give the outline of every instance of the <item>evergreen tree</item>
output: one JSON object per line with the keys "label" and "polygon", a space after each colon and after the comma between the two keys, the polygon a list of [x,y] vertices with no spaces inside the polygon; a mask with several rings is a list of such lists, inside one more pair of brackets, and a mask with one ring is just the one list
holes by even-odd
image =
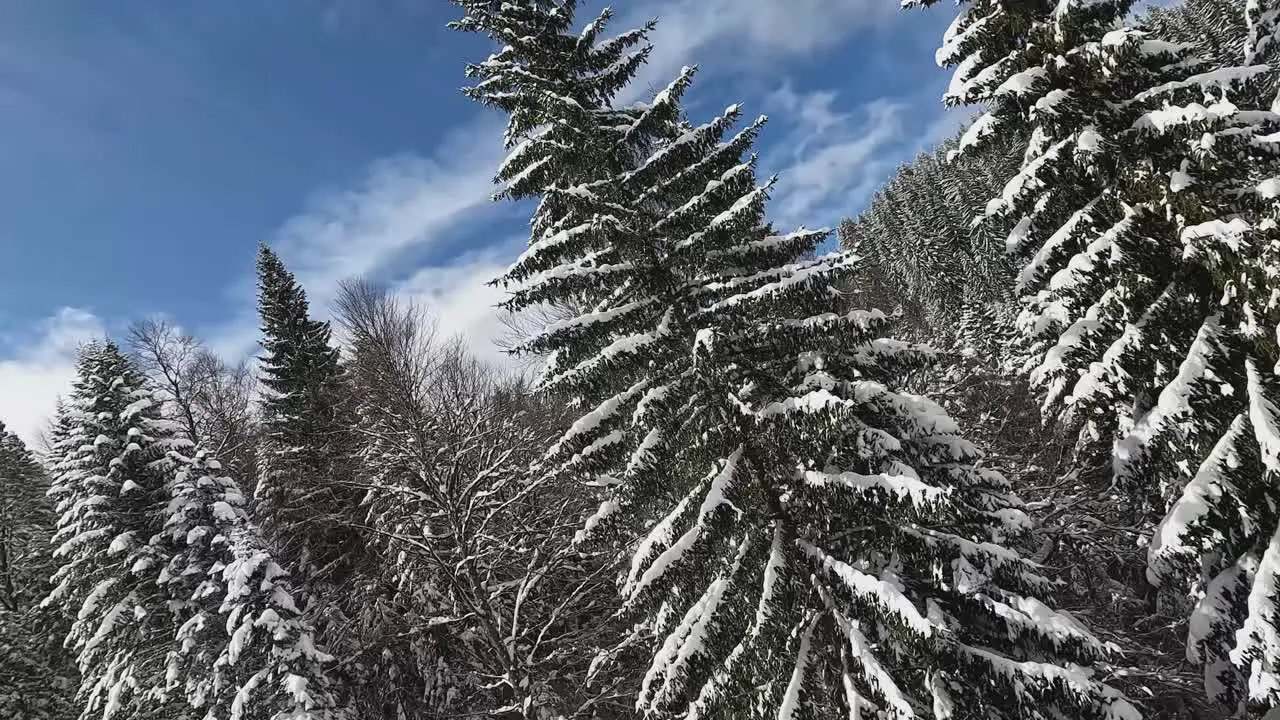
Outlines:
{"label": "evergreen tree", "polygon": [[0,717],[25,718],[31,720],[58,720],[71,717],[76,683],[74,664],[60,646],[66,629],[57,613],[39,608],[39,602],[48,592],[48,579],[54,570],[49,545],[55,522],[52,504],[47,500],[48,478],[19,438],[0,424]]}
{"label": "evergreen tree", "polygon": [[233,720],[324,720],[341,716],[322,665],[330,659],[314,647],[311,630],[293,600],[285,572],[262,547],[245,511],[245,500],[233,479],[219,475],[220,464],[200,451],[193,456],[172,455],[176,466],[164,535],[173,553],[159,577],[183,622],[175,633],[175,646],[168,655],[170,681],[180,682],[191,705],[211,717]]}
{"label": "evergreen tree", "polygon": [[309,590],[322,581],[330,585],[338,583],[349,559],[361,545],[346,515],[358,508],[360,495],[349,486],[347,455],[350,450],[340,418],[344,387],[338,349],[330,344],[329,323],[310,319],[305,292],[273,251],[264,244],[258,254],[259,309],[263,335],[260,379],[265,390],[260,405],[265,440],[260,459],[260,475],[255,493],[256,517],[274,551],[287,565],[298,568],[303,585]]}
{"label": "evergreen tree", "polygon": [[582,415],[545,457],[547,472],[612,489],[582,537],[613,537],[634,552],[621,591],[656,645],[636,705],[645,717],[806,717],[855,716],[962,718],[1136,717],[1132,706],[1073,662],[1098,659],[1107,649],[1074,620],[1036,600],[1051,584],[1003,543],[1028,523],[1002,477],[978,465],[981,455],[933,402],[894,390],[902,371],[928,361],[926,350],[885,337],[887,318],[877,311],[845,310],[836,287],[849,279],[855,259],[843,254],[810,259],[826,232],[775,233],[763,218],[771,183],[757,185],[751,149],[763,119],[730,134],[741,116],[736,105],[702,126],[681,124],[680,101],[694,74],[690,68],[648,102],[615,111],[610,103],[645,56],[644,30],[601,42],[608,13],[574,33],[574,2],[457,0],[467,12],[459,27],[487,33],[504,47],[470,71],[473,98],[508,112],[510,156],[498,175],[510,197],[537,197],[531,244],[501,281],[513,291],[507,306],[516,311],[545,302],[592,303],[589,311],[547,327],[522,345],[530,353],[550,352],[543,387],[572,396]]}
{"label": "evergreen tree", "polygon": [[1010,290],[1015,272],[1004,251],[1003,238],[996,238],[988,226],[973,226],[972,219],[1021,164],[1023,145],[1015,137],[951,161],[947,159],[956,144],[950,140],[937,150],[900,167],[855,221],[846,221],[840,229],[842,247],[861,256],[895,295],[895,301],[911,306],[906,318],[934,343],[993,360],[996,367],[1016,359],[1009,342],[1015,331],[1016,303]]}
{"label": "evergreen tree", "polygon": [[[1141,26],[1154,37],[1164,40],[1195,45],[1198,55],[1207,60],[1215,67],[1228,67],[1240,64],[1246,46],[1242,40],[1248,33],[1245,11],[1246,4],[1237,0],[1184,0],[1184,2],[1170,7],[1153,7],[1142,19]],[[1261,59],[1269,63],[1277,50],[1273,48]]]}
{"label": "evergreen tree", "polygon": [[[1277,231],[1277,117],[1266,89],[1275,85],[1274,72],[1260,61],[1275,49],[1276,9],[1269,0],[1248,2],[1244,11],[1244,34],[1224,41],[1243,50],[1228,66],[1200,55],[1196,47],[1151,37],[1125,24],[1130,0],[1051,4],[974,0],[949,29],[937,59],[956,68],[947,101],[984,104],[988,110],[960,139],[960,153],[1014,132],[1028,138],[1023,166],[983,211],[983,221],[1009,229],[1008,247],[1027,259],[1017,281],[1026,302],[1021,324],[1042,360],[1031,377],[1047,393],[1046,406],[1088,421],[1090,432],[1114,436],[1115,480],[1142,501],[1137,509],[1161,511],[1181,494],[1152,542],[1149,578],[1157,584],[1185,584],[1199,601],[1192,615],[1189,655],[1205,662],[1209,695],[1231,709],[1247,701],[1262,709],[1280,706],[1280,649],[1273,586],[1277,524],[1275,386],[1280,299],[1274,291],[1280,241]],[[1250,456],[1262,462],[1249,474]]]}
{"label": "evergreen tree", "polygon": [[164,657],[173,635],[174,619],[156,576],[164,563],[163,550],[153,541],[162,528],[171,452],[187,445],[175,437],[173,425],[161,419],[159,408],[142,377],[113,343],[87,345],[81,352],[71,397],[60,413],[55,433],[53,495],[59,516],[53,540],[55,557],[61,564],[51,578],[54,585],[44,604],[63,609],[73,620],[65,644],[76,653],[81,677],[79,695],[81,718],[128,718],[132,720],[180,717],[181,699],[166,692]]}

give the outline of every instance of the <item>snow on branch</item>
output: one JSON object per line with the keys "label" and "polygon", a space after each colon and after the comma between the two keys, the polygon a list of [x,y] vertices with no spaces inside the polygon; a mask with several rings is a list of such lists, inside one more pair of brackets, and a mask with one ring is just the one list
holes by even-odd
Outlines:
{"label": "snow on branch", "polygon": [[[743,454],[743,449],[740,445],[725,460],[722,466],[712,479],[698,511],[693,525],[670,547],[660,554],[634,583],[628,582],[623,594],[633,599],[666,573],[691,548],[698,542],[712,517],[718,509],[728,502],[727,493],[731,486]],[[673,523],[677,516],[674,511],[668,518]],[[633,558],[633,573],[638,565]],[[641,557],[638,549],[636,558]]]}
{"label": "snow on branch", "polygon": [[859,571],[850,565],[831,556],[816,546],[804,540],[796,540],[798,547],[824,570],[840,580],[843,587],[859,599],[868,602],[882,609],[920,637],[929,638],[934,632],[933,623],[924,617],[898,586],[890,582]]}
{"label": "snow on branch", "polygon": [[1197,556],[1203,548],[1199,543],[1189,544],[1193,530],[1201,526],[1204,520],[1223,499],[1226,492],[1235,489],[1225,473],[1239,466],[1238,444],[1246,429],[1246,417],[1242,414],[1236,416],[1225,433],[1221,436],[1191,481],[1186,485],[1181,496],[1173,505],[1154,531],[1148,553],[1147,578],[1154,585],[1161,585],[1169,576],[1175,563]]}

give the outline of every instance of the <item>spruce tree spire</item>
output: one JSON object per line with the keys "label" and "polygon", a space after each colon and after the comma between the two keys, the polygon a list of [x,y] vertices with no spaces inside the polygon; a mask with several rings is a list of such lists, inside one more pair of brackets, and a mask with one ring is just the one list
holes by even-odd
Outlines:
{"label": "spruce tree spire", "polygon": [[[498,176],[519,194],[539,196],[530,246],[502,279],[515,311],[549,301],[589,309],[545,328],[523,347],[550,354],[543,385],[572,397],[582,414],[543,461],[547,472],[612,489],[580,539],[611,538],[632,553],[622,592],[654,650],[636,702],[642,716],[703,718],[860,716],[960,718],[1135,718],[1136,712],[1120,695],[1074,664],[1103,657],[1108,649],[1074,620],[1037,600],[1051,583],[1003,543],[1028,523],[1002,477],[978,466],[981,455],[934,402],[896,390],[902,371],[929,359],[925,349],[887,338],[888,321],[879,311],[849,310],[837,288],[857,264],[851,255],[812,257],[826,231],[775,232],[764,218],[771,182],[757,184],[752,146],[764,119],[741,126],[737,105],[701,126],[682,123],[680,101],[694,74],[688,68],[649,102],[618,109],[582,90],[549,98],[543,89],[551,82],[589,84],[595,76],[578,61],[592,46],[567,31],[573,3],[484,5],[483,14],[472,23],[505,45],[493,58],[469,69],[478,82],[471,95],[534,121],[509,125],[511,157]],[[599,22],[590,24],[590,42],[606,48]]]}
{"label": "spruce tree spire", "polygon": [[352,551],[350,528],[337,527],[336,518],[358,506],[359,494],[344,485],[347,449],[338,420],[343,394],[342,372],[338,349],[332,345],[329,323],[312,319],[304,290],[271,249],[263,243],[258,254],[259,309],[263,334],[260,378],[266,389],[260,404],[266,439],[255,497],[256,516],[270,544],[283,561],[298,568],[304,579]]}
{"label": "spruce tree spire", "polygon": [[282,439],[305,436],[312,428],[298,423],[299,418],[320,423],[325,418],[308,418],[307,413],[323,403],[322,397],[339,373],[339,352],[330,344],[331,334],[328,323],[311,319],[305,292],[277,256],[266,244],[261,244],[258,257],[259,308],[263,335],[262,383],[273,392],[262,404],[272,435]]}

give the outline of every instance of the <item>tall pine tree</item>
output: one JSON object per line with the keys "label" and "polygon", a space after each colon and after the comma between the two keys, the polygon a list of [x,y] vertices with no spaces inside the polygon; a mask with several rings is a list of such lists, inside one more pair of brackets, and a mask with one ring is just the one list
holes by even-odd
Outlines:
{"label": "tall pine tree", "polygon": [[1074,620],[1037,600],[1051,583],[1003,543],[1028,523],[1002,477],[978,465],[981,455],[933,402],[894,389],[903,370],[927,361],[927,351],[889,338],[883,313],[847,309],[837,287],[854,269],[856,258],[843,254],[810,259],[826,232],[775,233],[763,217],[771,183],[757,185],[751,149],[763,119],[733,132],[742,114],[736,105],[702,126],[684,125],[680,102],[694,75],[689,68],[648,102],[615,110],[611,104],[647,54],[644,30],[601,41],[608,13],[574,32],[575,2],[457,0],[467,13],[457,26],[492,36],[503,48],[470,69],[473,98],[508,112],[510,156],[498,174],[508,196],[538,198],[530,246],[503,278],[514,311],[549,302],[590,310],[542,329],[522,349],[550,353],[543,386],[573,397],[582,415],[544,459],[548,472],[611,489],[608,498],[587,522],[584,539],[613,536],[633,553],[621,590],[655,645],[636,703],[644,717],[803,717],[856,716],[961,718],[1136,717],[1131,705],[1072,662],[1097,659],[1107,649]]}
{"label": "tall pine tree", "polygon": [[1113,436],[1115,479],[1157,513],[1174,504],[1151,544],[1149,576],[1154,583],[1188,587],[1199,602],[1190,620],[1189,656],[1205,663],[1208,694],[1231,709],[1247,701],[1260,709],[1280,706],[1280,649],[1276,586],[1280,557],[1280,459],[1277,377],[1280,298],[1275,291],[1280,255],[1276,199],[1280,192],[1280,120],[1269,97],[1276,73],[1261,61],[1275,49],[1276,7],[1270,0],[1253,0],[1245,5],[1243,34],[1225,41],[1243,50],[1227,65],[1194,47],[1156,38],[1125,25],[1131,1],[1041,3],[973,0],[948,31],[937,60],[956,69],[947,101],[985,105],[987,111],[961,138],[960,152],[1015,133],[1028,138],[1023,166],[982,212],[983,221],[1007,228],[1009,249],[1026,259],[1017,284],[1026,301],[1022,325],[1043,359],[1031,376],[1047,393],[1046,407],[1083,419],[1101,436]]}
{"label": "tall pine tree", "polygon": [[83,720],[125,718],[141,720],[178,717],[183,699],[166,691],[164,659],[176,625],[166,595],[156,578],[164,562],[163,549],[153,542],[162,529],[171,451],[183,449],[189,444],[177,438],[173,425],[161,418],[159,406],[143,378],[112,342],[90,344],[81,351],[73,391],[59,415],[55,429],[53,495],[59,515],[54,541],[54,557],[60,564],[53,576],[54,587],[43,603],[64,609],[73,619],[65,644],[77,654],[81,679],[78,697]]}
{"label": "tall pine tree", "polygon": [[0,717],[27,718],[31,720],[58,720],[71,717],[76,681],[73,660],[61,647],[66,628],[62,616],[51,609],[43,609],[38,605],[49,589],[48,580],[53,571],[50,542],[55,522],[54,508],[46,496],[49,485],[48,477],[20,439],[0,423]]}
{"label": "tall pine tree", "polygon": [[337,584],[350,566],[349,559],[359,548],[358,534],[352,530],[348,515],[359,507],[360,494],[349,486],[349,445],[341,419],[344,385],[338,349],[331,344],[329,323],[311,319],[305,292],[277,256],[265,243],[258,252],[259,309],[263,335],[260,379],[265,390],[260,405],[266,444],[260,455],[260,475],[255,493],[255,516],[279,559],[298,570],[303,585]]}

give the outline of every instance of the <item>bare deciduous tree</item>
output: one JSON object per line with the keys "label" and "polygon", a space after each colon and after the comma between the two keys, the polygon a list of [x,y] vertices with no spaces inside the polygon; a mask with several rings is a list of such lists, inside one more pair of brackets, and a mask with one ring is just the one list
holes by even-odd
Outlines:
{"label": "bare deciduous tree", "polygon": [[164,319],[153,318],[133,324],[128,332],[128,346],[133,359],[165,396],[167,414],[181,425],[183,434],[218,459],[232,476],[241,479],[242,489],[252,493],[255,464],[256,425],[252,410],[253,376],[246,362],[231,364],[203,345],[200,341]]}
{"label": "bare deciduous tree", "polygon": [[[459,340],[440,340],[425,311],[359,280],[343,286],[336,309],[352,350],[349,368],[356,391],[370,528],[385,550],[385,595],[366,605],[377,616],[395,618],[395,634],[366,623],[370,644],[365,654],[396,655],[417,663],[429,654],[428,672],[444,671],[436,678],[419,673],[416,705],[412,710],[425,716],[475,712],[486,716],[536,718],[584,713],[608,717],[622,711],[624,690],[614,684],[595,688],[587,681],[592,660],[607,639],[616,602],[610,558],[578,552],[571,543],[591,496],[531,469],[560,424],[560,417],[514,381],[471,357]],[[431,685],[439,679],[451,692],[432,696]],[[403,675],[399,685],[376,696],[404,690]]]}

